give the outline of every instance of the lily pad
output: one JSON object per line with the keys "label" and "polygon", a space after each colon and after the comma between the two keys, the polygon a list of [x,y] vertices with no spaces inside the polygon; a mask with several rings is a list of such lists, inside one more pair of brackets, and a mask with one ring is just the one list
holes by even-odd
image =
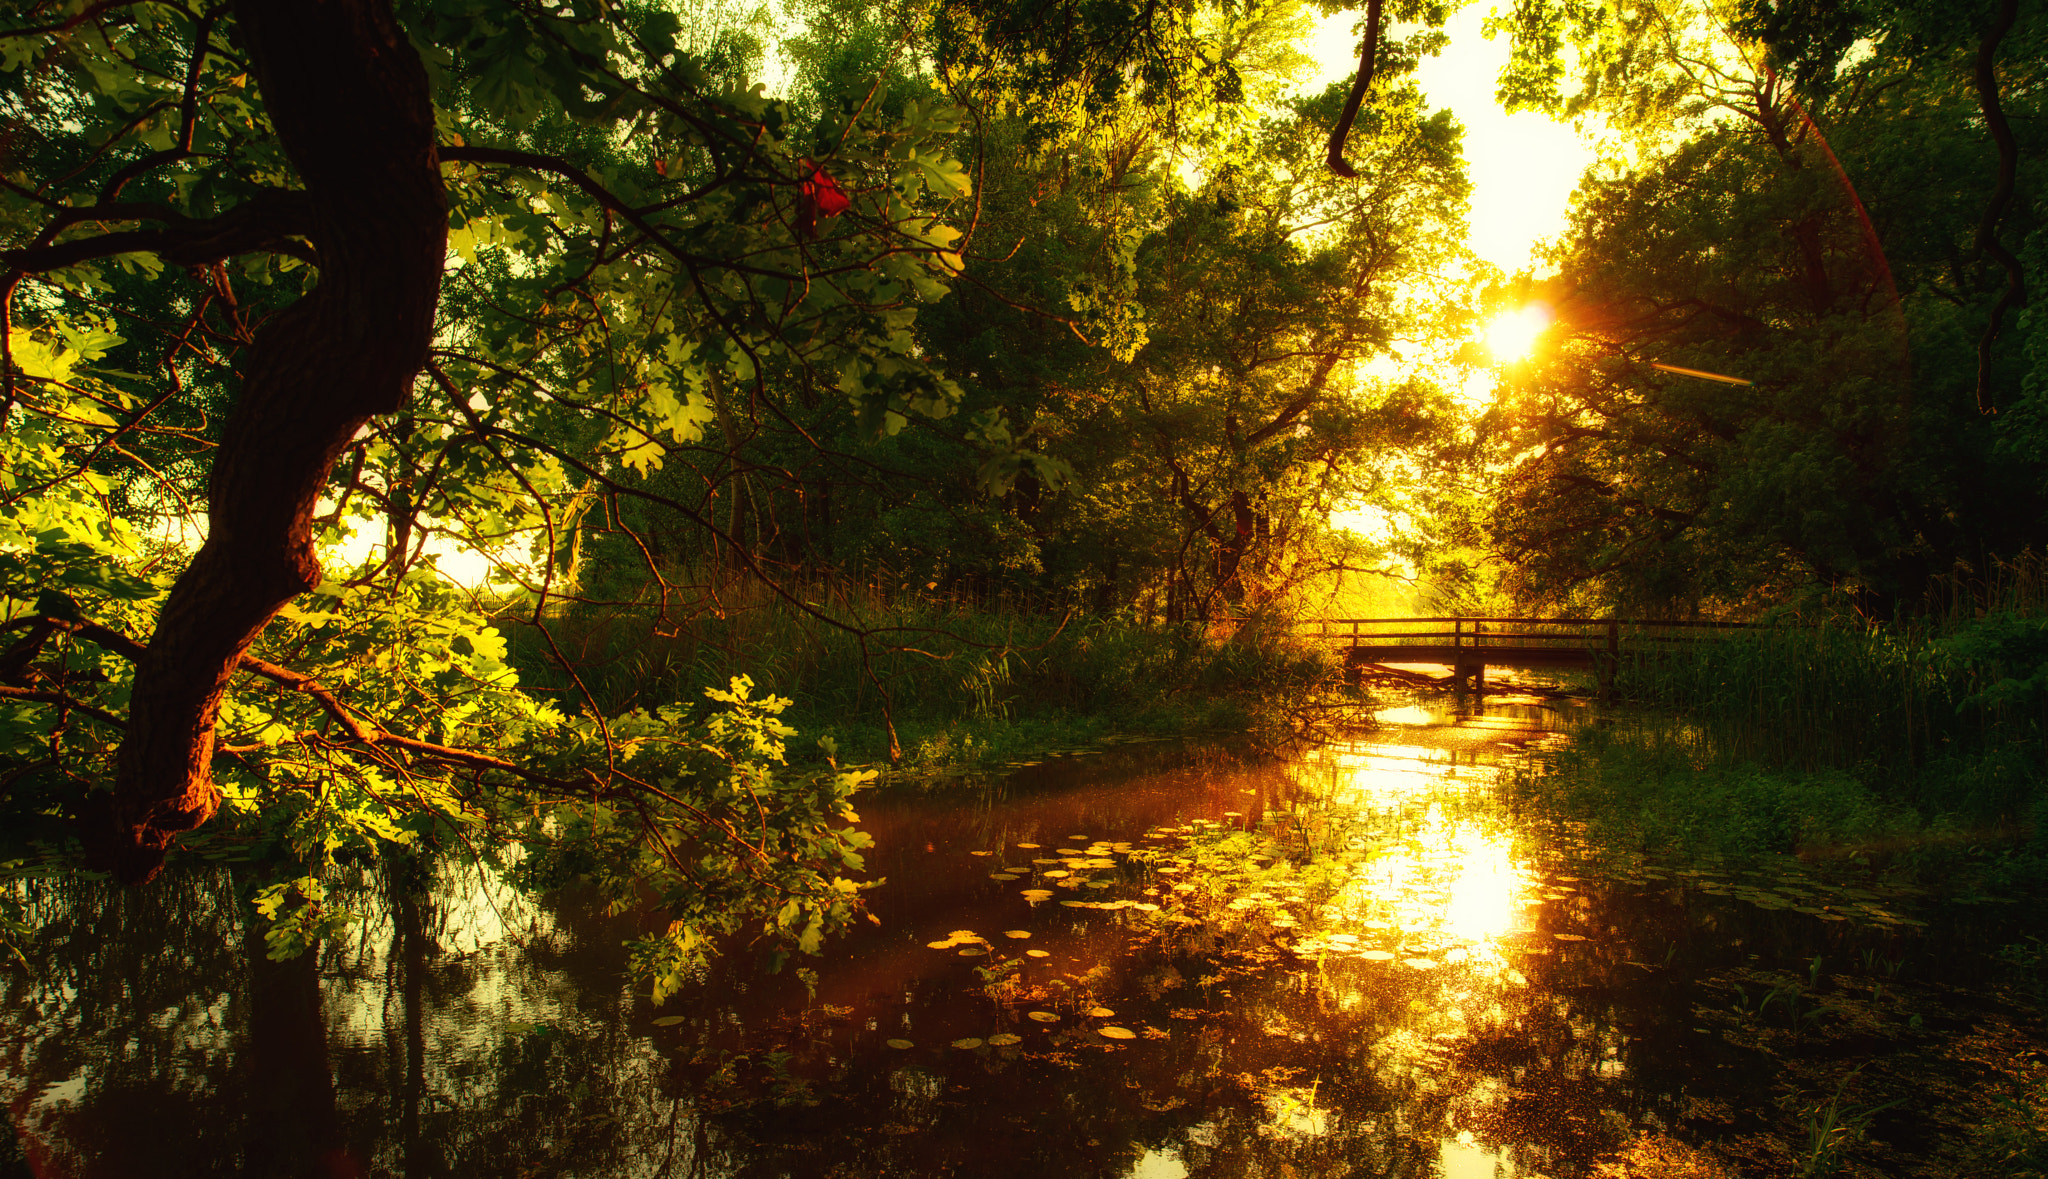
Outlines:
{"label": "lily pad", "polygon": [[989,954],[990,950],[984,946],[970,946],[959,951],[958,956],[966,957],[985,956]]}
{"label": "lily pad", "polygon": [[1064,869],[1052,869],[1044,872],[1043,875],[1049,879],[1058,879],[1070,876],[1070,872]]}
{"label": "lily pad", "polygon": [[914,1042],[906,1039],[894,1038],[885,1041],[886,1046],[894,1049],[903,1050],[911,1049],[915,1047]]}
{"label": "lily pad", "polygon": [[1022,849],[1038,849],[1043,845],[1036,843],[1021,842],[1014,845],[1016,847]]}
{"label": "lily pad", "polygon": [[985,1043],[981,1038],[960,1038],[950,1043],[952,1048],[964,1050],[971,1050],[980,1048]]}
{"label": "lily pad", "polygon": [[1005,931],[1003,936],[1014,939],[1029,939],[1032,935],[1031,931],[1025,930],[1018,929]]}
{"label": "lily pad", "polygon": [[1052,1012],[1038,1011],[1026,1012],[1027,1018],[1043,1023],[1059,1022],[1060,1016]]}
{"label": "lily pad", "polygon": [[1583,942],[1589,939],[1581,935],[1562,933],[1557,933],[1553,935],[1557,941],[1566,942]]}
{"label": "lily pad", "polygon": [[1088,1010],[1087,1015],[1094,1018],[1109,1018],[1115,1015],[1114,1011],[1105,1007],[1096,1006]]}
{"label": "lily pad", "polygon": [[1116,1026],[1104,1026],[1097,1029],[1098,1034],[1106,1038],[1117,1040],[1128,1040],[1136,1038],[1136,1033],[1129,1029]]}
{"label": "lily pad", "polygon": [[1014,881],[1019,879],[1019,875],[1006,872],[991,873],[989,878],[993,880],[1007,882]]}
{"label": "lily pad", "polygon": [[1025,951],[1026,956],[1034,958],[1040,958],[1051,957],[1050,952],[1037,949],[1031,949]]}
{"label": "lily pad", "polygon": [[1053,894],[1051,890],[1038,889],[1021,890],[1020,895],[1028,900],[1037,901],[1051,898]]}
{"label": "lily pad", "polygon": [[996,1047],[1008,1047],[1021,1042],[1021,1037],[1007,1033],[1000,1033],[989,1037],[986,1041],[988,1045]]}
{"label": "lily pad", "polygon": [[952,949],[960,943],[950,939],[935,941],[926,943],[928,949],[938,950]]}
{"label": "lily pad", "polygon": [[1396,957],[1393,953],[1383,950],[1365,950],[1358,955],[1361,959],[1369,961],[1391,961]]}
{"label": "lily pad", "polygon": [[988,856],[993,854],[992,852],[985,850],[974,850],[969,853],[975,856]]}

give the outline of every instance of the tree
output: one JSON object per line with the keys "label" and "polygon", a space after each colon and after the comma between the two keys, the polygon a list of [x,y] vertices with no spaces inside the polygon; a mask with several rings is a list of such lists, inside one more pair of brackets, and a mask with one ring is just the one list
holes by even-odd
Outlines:
{"label": "tree", "polygon": [[[767,925],[807,947],[853,911],[857,891],[837,873],[859,861],[846,798],[861,775],[774,775],[788,731],[742,681],[712,693],[714,707],[608,717],[589,702],[569,715],[519,692],[486,605],[433,574],[426,542],[441,534],[496,552],[531,541],[523,608],[545,630],[565,528],[589,500],[648,493],[632,479],[702,438],[724,395],[776,414],[792,389],[826,390],[872,431],[948,411],[956,390],[917,359],[908,327],[961,264],[940,213],[970,186],[941,145],[957,124],[942,105],[846,114],[833,152],[793,142],[786,107],[715,80],[678,42],[679,22],[657,7],[450,0],[395,9],[388,0],[222,6],[42,0],[0,28],[8,166],[0,218],[6,237],[4,623],[11,642],[0,662],[7,805],[23,816],[71,814],[94,857],[130,883],[155,875],[171,842],[225,809],[305,862],[378,841],[454,840],[479,821],[546,851],[569,816],[614,857],[608,878],[624,893],[641,873],[664,881],[679,922],[645,954],[649,972],[670,980],[737,911],[773,902]],[[374,520],[387,531],[384,559],[324,576],[319,548]],[[273,894],[281,949],[328,918],[304,882]],[[193,523],[204,528],[196,553],[165,540]]]}
{"label": "tree", "polygon": [[[1981,97],[1955,59],[1898,33],[1868,46],[1868,57],[1846,62],[1839,33],[1802,24],[1807,44],[1837,45],[1836,56],[1818,64],[1794,54],[1783,73],[1763,63],[1764,49],[1658,10],[1643,28],[1668,20],[1688,37],[1722,36],[1722,65],[1701,74],[1702,53],[1679,53],[1646,32],[1627,54],[1602,41],[1616,86],[1643,72],[1685,79],[1668,90],[1669,109],[1694,115],[1675,142],[1651,148],[1631,171],[1585,184],[1569,238],[1552,255],[1561,273],[1526,293],[1553,303],[1561,320],[1554,347],[1514,374],[1498,437],[1507,469],[1492,524],[1500,554],[1526,597],[1684,610],[1750,607],[1828,586],[1850,591],[1879,613],[1912,607],[1937,573],[2040,542],[2039,456],[2013,446],[2010,420],[1979,415],[1979,379],[1989,379],[1993,400],[2012,403],[2023,357],[2007,350],[1985,368],[1978,330],[2006,282],[1998,267],[1982,267],[1979,166],[1999,153],[1985,150]],[[2039,207],[2022,202],[2004,219],[2009,231],[2034,232]],[[1672,374],[1657,363],[1743,378],[1737,385]]]}

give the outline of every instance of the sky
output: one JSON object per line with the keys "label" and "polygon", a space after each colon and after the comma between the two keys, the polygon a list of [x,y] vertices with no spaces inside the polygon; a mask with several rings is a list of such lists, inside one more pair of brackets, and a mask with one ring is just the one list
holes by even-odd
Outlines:
{"label": "sky", "polygon": [[[1507,39],[1485,40],[1480,27],[1492,4],[1479,0],[1455,14],[1446,27],[1451,42],[1441,56],[1423,61],[1417,79],[1433,110],[1448,107],[1466,129],[1465,156],[1472,185],[1470,239],[1475,254],[1511,273],[1529,265],[1533,243],[1561,231],[1570,196],[1594,153],[1571,128],[1532,111],[1506,115],[1494,100],[1495,80],[1508,55]],[[1328,80],[1356,74],[1355,12],[1322,19],[1310,51]]]}

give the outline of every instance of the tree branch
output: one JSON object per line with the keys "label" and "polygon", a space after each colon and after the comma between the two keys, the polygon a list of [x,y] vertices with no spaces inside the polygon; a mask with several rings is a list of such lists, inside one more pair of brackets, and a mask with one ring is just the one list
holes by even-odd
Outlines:
{"label": "tree branch", "polygon": [[[263,251],[287,254],[317,266],[319,256],[292,237],[309,235],[313,208],[302,193],[278,190],[260,195],[215,218],[197,221],[163,205],[131,203],[102,204],[66,210],[53,219],[30,246],[0,251],[0,261],[23,274],[42,273],[124,253],[150,253],[181,267],[203,266],[240,254]],[[130,230],[56,243],[53,238],[71,225],[93,222],[158,221],[166,224],[161,230]]]}

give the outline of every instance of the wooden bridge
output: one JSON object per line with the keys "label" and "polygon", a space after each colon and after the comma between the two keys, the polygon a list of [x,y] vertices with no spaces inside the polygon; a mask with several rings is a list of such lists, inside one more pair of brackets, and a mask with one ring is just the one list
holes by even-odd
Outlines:
{"label": "wooden bridge", "polygon": [[1359,671],[1374,665],[1433,664],[1449,667],[1457,687],[1483,691],[1487,666],[1527,669],[1594,669],[1603,688],[1611,685],[1614,670],[1623,657],[1640,658],[1669,653],[1718,633],[1749,628],[1749,624],[1692,621],[1562,618],[1484,618],[1446,617],[1305,620],[1297,625],[1302,636],[1343,648],[1348,666]]}

